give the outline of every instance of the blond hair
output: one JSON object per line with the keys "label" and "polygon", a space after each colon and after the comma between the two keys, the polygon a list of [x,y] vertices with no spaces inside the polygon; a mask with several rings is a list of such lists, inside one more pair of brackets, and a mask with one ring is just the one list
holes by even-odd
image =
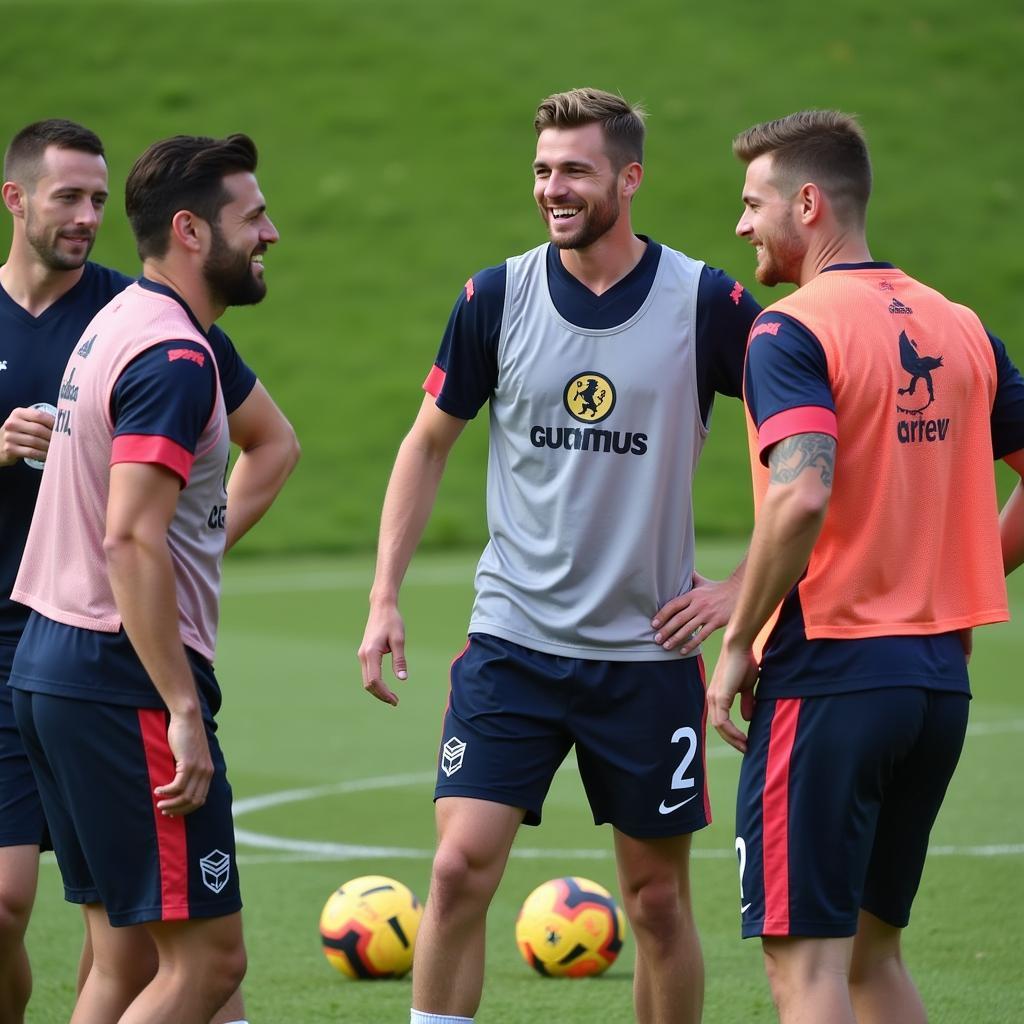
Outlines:
{"label": "blond hair", "polygon": [[631,104],[619,95],[592,88],[578,88],[548,96],[537,108],[534,124],[537,135],[548,128],[572,128],[597,123],[601,125],[606,143],[606,151],[617,171],[631,162],[643,163],[646,112],[641,106]]}

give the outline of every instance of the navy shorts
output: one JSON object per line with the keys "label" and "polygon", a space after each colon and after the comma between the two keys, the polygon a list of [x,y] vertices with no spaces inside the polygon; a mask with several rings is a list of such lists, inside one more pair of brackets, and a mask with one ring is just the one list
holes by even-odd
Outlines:
{"label": "navy shorts", "polygon": [[241,909],[231,810],[231,791],[212,721],[207,721],[207,735],[215,771],[204,806],[184,817],[166,817],[157,810],[153,788],[174,778],[174,761],[166,737],[168,716],[165,710],[133,708],[19,690],[14,691],[14,711],[38,784],[69,903],[102,903],[113,926],[225,916]]}
{"label": "navy shorts", "polygon": [[0,847],[37,845],[44,849],[50,848],[42,806],[30,764],[15,721],[12,703],[12,690],[6,685],[16,646],[0,644]]}
{"label": "navy shorts", "polygon": [[705,768],[706,701],[701,658],[636,662],[596,661],[541,653],[491,635],[474,634],[451,668],[451,690],[444,720],[435,798],[461,795],[526,809],[525,824],[538,824],[552,777],[574,745],[579,770],[596,824],[609,823],[628,836],[647,838],[687,834],[705,827],[711,820]]}
{"label": "navy shorts", "polygon": [[739,857],[742,936],[847,937],[855,934],[861,908],[896,928],[906,927],[923,870],[929,835],[960,755],[967,725],[969,698],[966,694],[901,687],[806,698],[757,701],[741,770],[737,800],[736,849]]}

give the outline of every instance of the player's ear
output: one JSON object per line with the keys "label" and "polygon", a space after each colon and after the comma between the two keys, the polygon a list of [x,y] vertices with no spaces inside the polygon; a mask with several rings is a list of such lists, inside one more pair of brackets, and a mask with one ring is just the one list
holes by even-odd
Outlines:
{"label": "player's ear", "polygon": [[17,218],[23,218],[25,215],[25,193],[21,186],[12,181],[3,182],[2,189],[2,193],[4,204],[13,216]]}
{"label": "player's ear", "polygon": [[210,236],[209,224],[202,218],[187,210],[179,210],[173,217],[171,223],[171,236],[177,243],[190,252],[200,252],[208,241]]}
{"label": "player's ear", "polygon": [[643,168],[641,164],[635,161],[626,165],[620,173],[621,186],[622,194],[627,198],[631,198],[640,186],[643,176]]}
{"label": "player's ear", "polygon": [[825,211],[826,203],[824,194],[818,185],[812,182],[808,182],[801,186],[796,197],[796,204],[801,223],[808,226],[819,220]]}

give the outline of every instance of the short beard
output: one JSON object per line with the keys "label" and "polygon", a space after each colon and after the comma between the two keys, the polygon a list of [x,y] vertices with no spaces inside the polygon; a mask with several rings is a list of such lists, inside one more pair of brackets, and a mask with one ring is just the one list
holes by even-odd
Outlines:
{"label": "short beard", "polygon": [[565,238],[556,239],[551,236],[551,243],[561,250],[587,249],[613,228],[620,216],[620,206],[618,198],[613,186],[605,199],[595,206],[586,214],[584,223],[575,234]]}
{"label": "short beard", "polygon": [[45,234],[35,231],[31,212],[26,216],[25,233],[26,240],[36,254],[42,264],[49,270],[62,272],[78,270],[86,263],[91,252],[95,241],[95,234],[91,239],[84,253],[80,256],[75,256],[62,254],[56,247],[56,240],[60,234],[48,238]]}
{"label": "short beard", "polygon": [[252,253],[240,253],[229,246],[216,225],[211,224],[212,245],[202,269],[204,279],[212,297],[223,307],[249,305],[259,303],[265,297],[267,288],[265,281],[255,275],[250,266]]}
{"label": "short beard", "polygon": [[771,287],[783,283],[798,283],[800,268],[803,260],[804,252],[800,236],[790,221],[785,221],[771,240],[771,246],[764,249],[766,260],[757,266],[755,276],[760,284]]}

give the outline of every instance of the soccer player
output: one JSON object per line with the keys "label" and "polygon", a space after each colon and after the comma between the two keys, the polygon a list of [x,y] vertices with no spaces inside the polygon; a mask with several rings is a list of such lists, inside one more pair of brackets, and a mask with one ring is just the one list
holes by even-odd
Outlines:
{"label": "soccer player", "polygon": [[414,969],[412,1021],[471,1021],[482,993],[486,912],[520,823],[537,824],[552,776],[573,745],[596,823],[612,823],[620,886],[637,943],[634,999],[638,1021],[695,1022],[701,1015],[704,968],[690,901],[688,870],[691,835],[711,820],[704,770],[706,709],[699,642],[729,617],[736,581],[714,583],[695,576],[691,484],[708,429],[714,394],[740,395],[745,336],[759,307],[730,276],[632,231],[630,206],[643,178],[643,113],[619,97],[594,89],[579,89],[546,98],[537,111],[534,197],[551,242],[470,277],[452,312],[416,421],[399,451],[383,507],[377,567],[360,655],[364,685],[380,701],[399,703],[382,678],[382,657],[389,651],[397,678],[407,678],[403,622],[397,607],[400,585],[431,509],[448,454],[467,421],[491,403],[487,507],[490,541],[479,563],[468,645],[453,663],[435,795],[439,840]]}
{"label": "soccer player", "polygon": [[[14,136],[5,154],[3,196],[13,224],[10,252],[0,271],[0,436],[0,531],[6,540],[0,555],[0,1020],[20,1021],[30,992],[31,976],[23,941],[35,894],[40,844],[44,837],[42,809],[15,723],[6,681],[28,610],[9,599],[31,520],[53,422],[52,414],[33,406],[56,403],[64,366],[93,315],[132,281],[128,276],[86,261],[102,220],[107,198],[107,171],[102,143],[94,133],[71,121],[53,119],[29,124]],[[229,481],[228,547],[262,515],[283,484],[299,453],[293,429],[223,332],[214,327],[209,336],[218,364],[233,442],[243,448]],[[236,1000],[222,1020],[235,1020],[243,1016]],[[147,937],[138,961],[142,972],[148,971]],[[91,957],[86,953],[82,978],[86,977]]]}
{"label": "soccer player", "polygon": [[[33,609],[22,633],[10,675],[16,720],[33,768],[69,900],[85,905],[95,960],[72,1017],[75,1023],[113,1020],[205,1024],[239,984],[245,967],[228,782],[214,730],[221,695],[212,669],[225,524],[228,421],[209,329],[227,306],[259,302],[265,293],[263,254],[278,237],[255,178],[256,150],[248,136],[235,135],[223,140],[182,136],[152,145],[134,165],[126,186],[126,204],[145,275],[106,304],[87,326],[64,371],[43,481],[12,597]],[[144,925],[157,950],[158,972],[130,1004],[138,944],[131,926]]]}
{"label": "soccer player", "polygon": [[[972,627],[1008,618],[1004,576],[1024,558],[1024,505],[1019,484],[998,523],[992,455],[1024,475],[1024,382],[998,339],[987,332],[975,314],[889,264],[872,260],[864,230],[872,171],[862,129],[853,117],[834,111],[809,111],[756,126],[736,137],[734,151],[747,167],[738,235],[756,247],[758,280],[768,285],[791,281],[800,288],[763,311],[751,331],[745,381],[758,509],[745,574],[708,695],[713,723],[725,739],[744,753],[736,808],[743,936],[761,936],[768,978],[781,1021],[922,1023],[925,1009],[901,957],[901,939],[922,874],[929,835],[964,742],[970,696],[966,666]],[[747,737],[729,718],[738,693],[748,714],[755,675],[758,693]]]}

